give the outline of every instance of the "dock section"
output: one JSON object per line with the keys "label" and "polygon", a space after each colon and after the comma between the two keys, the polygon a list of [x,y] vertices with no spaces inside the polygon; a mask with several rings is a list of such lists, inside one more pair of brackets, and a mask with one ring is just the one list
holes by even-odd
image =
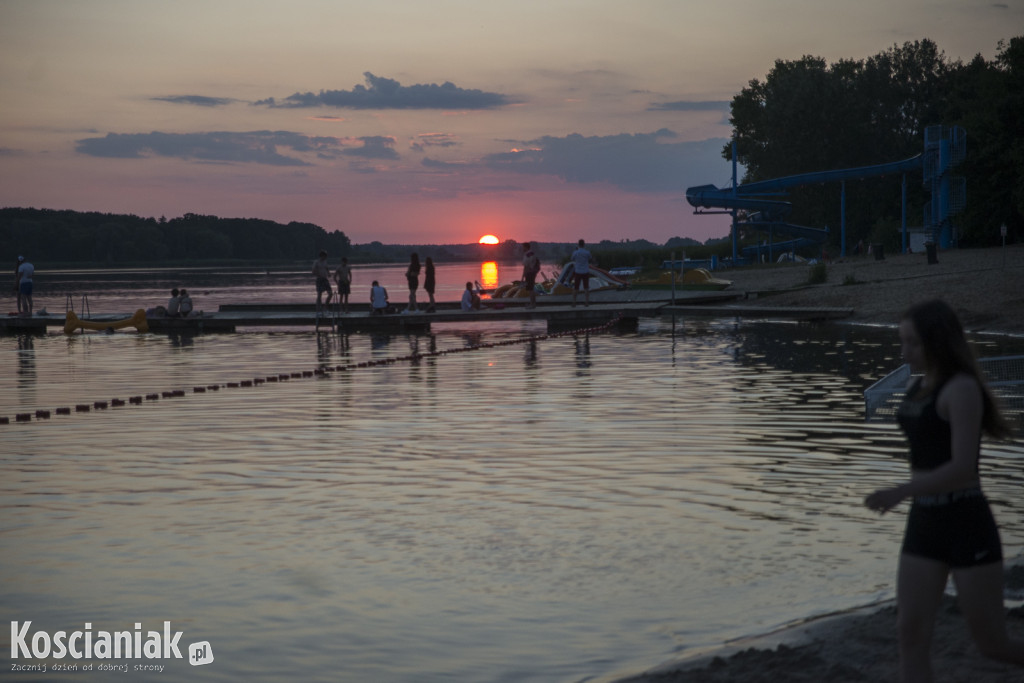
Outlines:
{"label": "dock section", "polygon": [[[481,310],[464,311],[454,302],[439,303],[435,312],[401,313],[399,306],[382,315],[371,315],[367,304],[352,304],[348,313],[342,314],[333,309],[319,315],[314,304],[235,304],[221,306],[217,312],[186,318],[153,317],[146,319],[151,332],[169,334],[225,333],[269,327],[310,329],[341,332],[428,333],[432,324],[449,323],[471,324],[533,320],[545,321],[549,330],[560,331],[603,324],[617,318],[624,327],[635,326],[639,318],[666,315],[721,317],[780,318],[814,321],[838,319],[852,315],[853,308],[785,308],[736,304],[744,293],[723,291],[677,293],[674,301],[668,299],[663,291],[624,290],[591,293],[591,305],[585,306],[580,298],[576,306],[572,306],[570,296],[539,298],[536,308],[527,308],[527,299],[485,300]],[[0,334],[46,334],[49,328],[64,329],[66,315],[47,314],[28,317],[10,316],[0,319]],[[129,314],[94,314],[87,319],[98,323],[123,321]]]}

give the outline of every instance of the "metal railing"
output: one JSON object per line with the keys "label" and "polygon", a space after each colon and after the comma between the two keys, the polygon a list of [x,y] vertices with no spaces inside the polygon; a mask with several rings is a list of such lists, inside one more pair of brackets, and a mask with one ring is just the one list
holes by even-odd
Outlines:
{"label": "metal railing", "polygon": [[[979,358],[979,365],[988,385],[999,403],[1002,411],[1011,422],[1016,422],[1018,426],[1024,426],[1024,355]],[[912,376],[909,366],[904,364],[876,382],[864,391],[866,420],[882,422],[895,420],[896,413]]]}

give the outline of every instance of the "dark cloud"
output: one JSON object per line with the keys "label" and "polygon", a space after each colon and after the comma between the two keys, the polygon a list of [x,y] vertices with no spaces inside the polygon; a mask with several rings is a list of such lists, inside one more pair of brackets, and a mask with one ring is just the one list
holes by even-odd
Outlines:
{"label": "dark cloud", "polygon": [[426,156],[421,162],[424,167],[436,169],[448,170],[455,169],[464,170],[467,168],[467,164],[463,162],[447,162],[434,159]]}
{"label": "dark cloud", "polygon": [[723,139],[712,139],[694,142],[668,142],[676,137],[672,131],[663,129],[652,133],[586,137],[576,134],[560,138],[546,137],[526,143],[525,148],[489,155],[484,162],[491,168],[522,173],[554,175],[572,183],[609,183],[629,192],[661,192],[680,191],[691,185],[717,181],[727,166],[721,155],[721,150],[727,141]]}
{"label": "dark cloud", "polygon": [[648,108],[648,111],[728,111],[730,108],[730,101],[685,101],[661,102],[652,103]]}
{"label": "dark cloud", "polygon": [[409,143],[410,148],[416,151],[423,152],[429,147],[440,147],[444,148],[458,146],[460,143],[454,135],[446,133],[431,133],[427,134],[420,134],[414,140]]}
{"label": "dark cloud", "polygon": [[190,160],[263,164],[279,166],[307,166],[311,164],[299,158],[278,153],[278,148],[286,148],[298,153],[314,152],[322,157],[336,155],[342,148],[341,140],[331,137],[312,137],[285,131],[255,131],[251,132],[211,132],[184,134],[155,132],[140,134],[122,134],[110,133],[103,137],[87,138],[76,141],[76,151],[91,156],[109,158],[121,158],[172,157]]}
{"label": "dark cloud", "polygon": [[379,136],[366,136],[358,139],[363,143],[362,147],[354,147],[343,150],[342,154],[367,159],[396,160],[400,158],[398,154],[393,148],[395,144],[395,139],[391,137]]}
{"label": "dark cloud", "polygon": [[183,95],[181,96],[174,96],[154,97],[152,100],[206,107],[213,107],[226,105],[237,101],[230,98],[224,98],[195,95]]}
{"label": "dark cloud", "polygon": [[441,84],[420,84],[404,86],[395,80],[376,76],[366,71],[366,85],[356,85],[350,90],[322,90],[317,94],[310,92],[293,94],[280,101],[273,98],[257,101],[256,105],[285,108],[304,108],[324,106],[357,109],[483,109],[495,108],[511,103],[506,95],[473,89],[460,88],[449,82]]}

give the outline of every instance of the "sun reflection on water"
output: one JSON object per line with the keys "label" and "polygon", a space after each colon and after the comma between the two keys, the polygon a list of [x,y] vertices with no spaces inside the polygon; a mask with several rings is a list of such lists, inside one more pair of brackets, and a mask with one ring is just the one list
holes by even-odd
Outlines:
{"label": "sun reflection on water", "polygon": [[481,263],[481,269],[480,282],[485,289],[491,289],[497,287],[499,282],[498,265],[495,261],[487,261]]}

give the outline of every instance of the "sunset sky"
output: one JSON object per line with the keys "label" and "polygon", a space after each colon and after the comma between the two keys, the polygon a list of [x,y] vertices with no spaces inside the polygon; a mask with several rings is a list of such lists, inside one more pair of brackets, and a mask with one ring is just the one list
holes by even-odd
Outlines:
{"label": "sunset sky", "polygon": [[0,206],[69,209],[173,218],[188,213],[309,222],[346,233],[354,243],[468,243],[489,232],[503,239],[553,241],[724,237],[729,225],[723,217],[695,216],[683,197],[686,186],[729,183],[731,169],[719,154],[731,133],[727,120],[729,99],[752,79],[764,77],[776,60],[815,55],[826,59],[863,58],[909,40],[932,38],[949,58],[994,57],[998,41],[1019,35],[1024,24],[1024,0],[978,1],[870,0],[839,2],[816,0],[490,0],[359,0],[0,0]]}

